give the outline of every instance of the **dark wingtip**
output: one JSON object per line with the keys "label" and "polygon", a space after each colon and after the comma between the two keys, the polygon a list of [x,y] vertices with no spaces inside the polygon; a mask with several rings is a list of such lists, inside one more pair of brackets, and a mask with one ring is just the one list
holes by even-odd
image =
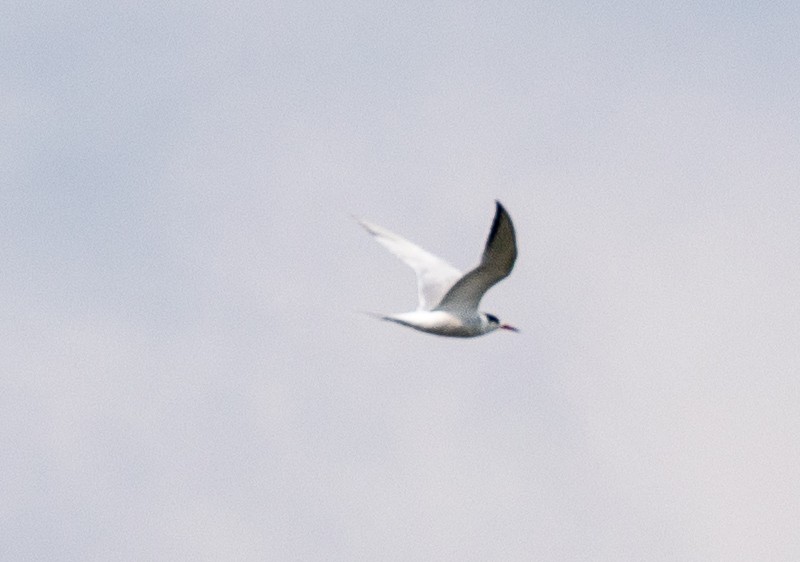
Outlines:
{"label": "dark wingtip", "polygon": [[507,214],[502,204],[496,199],[496,211],[487,241],[487,245],[490,245],[496,235],[500,225],[501,216],[504,214]]}

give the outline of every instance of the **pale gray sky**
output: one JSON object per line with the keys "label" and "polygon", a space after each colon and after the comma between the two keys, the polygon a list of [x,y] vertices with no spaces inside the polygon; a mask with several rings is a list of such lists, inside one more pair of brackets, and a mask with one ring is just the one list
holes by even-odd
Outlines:
{"label": "pale gray sky", "polygon": [[[582,3],[299,3],[14,3],[0,20],[0,239],[0,370],[0,558],[7,560],[800,560],[800,226],[800,39],[800,8],[789,3],[744,7],[712,2],[586,4]],[[415,307],[414,274],[371,240],[350,217],[352,213],[391,228],[464,269],[477,262],[492,216],[494,199],[501,199],[516,222],[520,253],[514,274],[490,292],[482,307],[524,330],[465,341],[437,338],[360,316],[358,310],[397,312]]]}

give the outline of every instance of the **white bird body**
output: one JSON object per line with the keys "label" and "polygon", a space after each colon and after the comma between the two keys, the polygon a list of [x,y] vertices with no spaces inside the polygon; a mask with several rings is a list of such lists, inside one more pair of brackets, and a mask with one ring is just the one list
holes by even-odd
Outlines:
{"label": "white bird body", "polygon": [[441,310],[426,311],[420,310],[409,312],[386,315],[381,318],[390,321],[413,328],[417,330],[438,335],[456,337],[472,337],[486,333],[496,328],[489,328],[490,322],[482,312],[477,315],[465,317]]}
{"label": "white bird body", "polygon": [[448,263],[399,236],[377,225],[364,221],[359,221],[376,240],[412,268],[417,276],[419,303],[417,311],[387,315],[376,315],[380,318],[432,334],[454,337],[472,337],[482,335],[500,328],[513,331],[519,330],[506,324],[501,324],[495,316],[479,311],[478,306],[484,293],[495,284],[509,275],[515,262],[517,253],[514,228],[510,217],[498,201],[495,215],[480,264],[465,275]]}

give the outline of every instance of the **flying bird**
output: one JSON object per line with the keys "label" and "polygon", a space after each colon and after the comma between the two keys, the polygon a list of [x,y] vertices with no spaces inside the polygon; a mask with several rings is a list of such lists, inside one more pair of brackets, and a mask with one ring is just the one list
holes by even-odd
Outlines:
{"label": "flying bird", "polygon": [[413,269],[417,277],[419,304],[416,311],[386,315],[374,315],[379,318],[432,334],[453,337],[475,337],[500,329],[518,332],[517,328],[501,322],[496,316],[478,310],[480,300],[489,289],[511,273],[517,256],[516,239],[512,219],[498,200],[495,214],[479,266],[464,274],[443,260],[399,236],[379,226],[363,220],[358,221],[376,240]]}

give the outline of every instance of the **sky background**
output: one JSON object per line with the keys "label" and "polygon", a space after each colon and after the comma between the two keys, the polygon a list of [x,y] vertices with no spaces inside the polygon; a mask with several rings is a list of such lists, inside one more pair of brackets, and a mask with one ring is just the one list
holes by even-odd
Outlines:
{"label": "sky background", "polygon": [[[606,5],[578,2],[345,2],[117,2],[10,3],[0,21],[0,459],[0,557],[4,560],[733,560],[800,560],[800,34],[800,6],[791,3],[623,2]],[[464,270],[478,262],[497,198],[515,220],[520,254],[513,275],[489,292],[481,308],[524,330],[468,340],[437,338],[357,314],[359,310],[400,312],[417,305],[413,273],[371,239],[350,216],[364,217],[405,236]]]}

